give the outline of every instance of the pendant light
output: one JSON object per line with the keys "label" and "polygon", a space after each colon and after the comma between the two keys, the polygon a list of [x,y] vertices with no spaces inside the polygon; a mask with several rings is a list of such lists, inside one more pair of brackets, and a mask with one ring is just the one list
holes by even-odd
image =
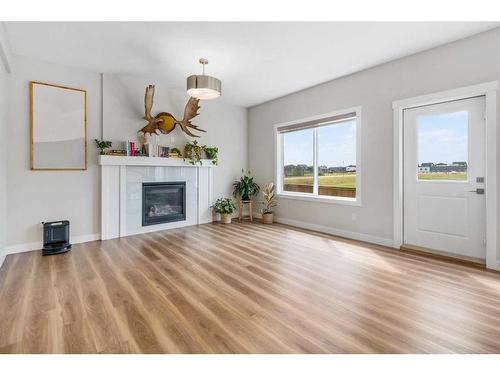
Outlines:
{"label": "pendant light", "polygon": [[189,96],[199,99],[204,100],[209,100],[218,98],[221,94],[221,81],[216,78],[211,76],[205,75],[205,65],[208,64],[208,60],[204,58],[200,58],[199,62],[203,67],[203,71],[202,75],[192,75],[187,78],[187,92]]}

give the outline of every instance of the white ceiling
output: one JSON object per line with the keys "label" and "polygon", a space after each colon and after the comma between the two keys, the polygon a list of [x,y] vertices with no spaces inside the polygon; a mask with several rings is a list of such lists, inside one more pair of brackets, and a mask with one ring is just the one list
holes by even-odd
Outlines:
{"label": "white ceiling", "polygon": [[222,79],[224,101],[248,107],[327,81],[395,59],[475,34],[499,26],[499,22],[452,22],[393,23],[385,22],[277,23],[167,22],[113,22],[63,23],[7,22],[5,26],[13,53],[56,63],[88,69],[99,72],[136,74],[160,79],[171,88],[185,88],[185,77],[191,74],[198,74],[201,70],[197,62],[199,57],[206,57],[210,61],[206,73]]}

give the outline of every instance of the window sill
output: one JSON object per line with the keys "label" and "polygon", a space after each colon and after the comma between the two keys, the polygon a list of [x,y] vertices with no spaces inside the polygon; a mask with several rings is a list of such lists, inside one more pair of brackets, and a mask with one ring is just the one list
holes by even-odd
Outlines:
{"label": "window sill", "polygon": [[359,198],[330,197],[326,196],[314,196],[306,194],[294,193],[288,193],[282,192],[277,194],[277,198],[282,198],[296,200],[309,201],[320,202],[324,203],[345,205],[356,206],[361,206],[361,202]]}

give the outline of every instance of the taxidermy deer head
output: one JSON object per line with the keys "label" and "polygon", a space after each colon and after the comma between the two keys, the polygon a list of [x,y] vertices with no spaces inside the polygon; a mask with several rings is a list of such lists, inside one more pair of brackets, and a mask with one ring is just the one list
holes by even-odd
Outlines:
{"label": "taxidermy deer head", "polygon": [[182,120],[177,120],[169,113],[165,112],[161,112],[154,117],[151,115],[155,86],[150,84],[146,89],[145,96],[145,114],[144,119],[148,121],[148,124],[139,131],[139,133],[148,134],[168,134],[178,125],[180,126],[183,132],[192,137],[200,137],[189,130],[191,129],[204,132],[206,131],[191,123],[191,120],[195,117],[199,115],[198,111],[200,108],[198,99],[190,97],[184,111],[184,116]]}

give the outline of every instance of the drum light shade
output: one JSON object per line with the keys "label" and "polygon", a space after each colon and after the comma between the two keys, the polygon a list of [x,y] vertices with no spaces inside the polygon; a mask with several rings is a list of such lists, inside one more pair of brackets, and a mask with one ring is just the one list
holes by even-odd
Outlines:
{"label": "drum light shade", "polygon": [[205,75],[205,65],[208,64],[208,60],[202,58],[198,61],[203,65],[203,75],[192,75],[187,78],[187,93],[192,97],[203,100],[210,100],[215,99],[221,96],[221,81],[216,78],[211,76]]}
{"label": "drum light shade", "polygon": [[214,99],[218,98],[221,94],[221,81],[217,78],[205,75],[192,75],[187,78],[187,94],[198,99],[207,100]]}

